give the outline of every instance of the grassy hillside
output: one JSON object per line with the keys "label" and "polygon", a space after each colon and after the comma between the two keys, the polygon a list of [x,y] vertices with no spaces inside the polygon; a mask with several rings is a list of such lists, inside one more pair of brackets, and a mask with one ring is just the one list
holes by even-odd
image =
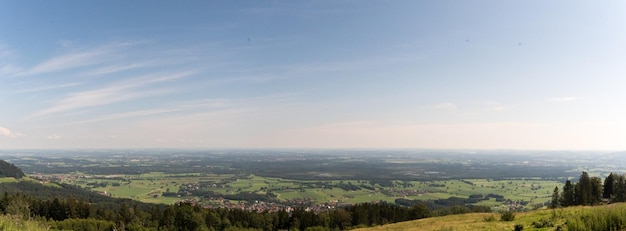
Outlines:
{"label": "grassy hillside", "polygon": [[[524,226],[523,230],[556,230],[559,226],[564,230],[624,230],[626,227],[626,203],[621,203],[604,206],[588,207],[573,207],[553,210],[549,209],[520,213],[516,213],[514,221],[500,221],[500,214],[479,213],[444,216],[404,222],[369,228],[356,229],[362,231],[393,230],[447,231],[458,230],[514,230],[515,225],[520,224]],[[543,223],[544,228],[536,228],[536,226],[542,226]]]}
{"label": "grassy hillside", "polygon": [[48,226],[31,220],[25,220],[11,216],[5,215],[0,215],[0,230],[7,231],[44,231],[49,230]]}

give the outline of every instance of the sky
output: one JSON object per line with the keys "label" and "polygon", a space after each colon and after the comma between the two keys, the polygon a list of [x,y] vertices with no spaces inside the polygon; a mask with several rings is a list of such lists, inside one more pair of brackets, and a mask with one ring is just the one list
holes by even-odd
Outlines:
{"label": "sky", "polygon": [[389,148],[448,149],[585,150],[626,150],[626,1],[371,1],[69,1],[0,1],[0,149],[93,148]]}

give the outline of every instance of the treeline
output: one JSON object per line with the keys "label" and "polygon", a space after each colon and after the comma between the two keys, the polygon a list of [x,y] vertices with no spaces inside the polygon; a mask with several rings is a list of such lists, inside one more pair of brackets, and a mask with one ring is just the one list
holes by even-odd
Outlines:
{"label": "treeline", "polygon": [[[491,208],[488,206],[484,206],[472,205],[469,203],[475,203],[479,201],[476,197],[470,197],[468,198],[451,197],[446,199],[426,200],[413,200],[401,198],[396,199],[395,203],[399,205],[411,207],[416,206],[423,206],[429,210],[432,216],[441,216],[453,214],[475,213],[478,212],[491,212]],[[482,195],[481,196],[480,200],[483,200]]]}
{"label": "treeline", "polygon": [[64,199],[41,199],[21,194],[12,195],[5,193],[0,199],[0,211],[4,214],[18,216],[24,219],[36,219],[49,224],[52,229],[65,230],[135,230],[139,231],[174,230],[234,230],[249,229],[273,231],[278,230],[342,230],[355,227],[361,227],[385,224],[423,218],[431,216],[429,209],[422,204],[409,207],[404,207],[387,203],[368,203],[317,213],[300,208],[289,210],[282,210],[272,213],[260,213],[235,209],[207,209],[187,203],[180,203],[168,206],[154,205],[148,209],[144,209],[136,204],[132,205],[124,203],[117,208],[90,203],[84,200],[77,199],[71,196]]}
{"label": "treeline", "polygon": [[559,191],[558,187],[555,188],[553,194],[550,206],[551,208],[572,206],[579,205],[595,205],[603,203],[626,202],[626,176],[611,173],[603,180],[599,177],[590,177],[587,172],[583,171],[580,176],[577,183],[573,183],[569,180],[566,181],[562,191]]}
{"label": "treeline", "polygon": [[108,197],[92,191],[86,190],[78,186],[63,184],[55,184],[52,186],[47,186],[39,183],[28,181],[20,181],[18,182],[12,182],[2,183],[0,189],[0,195],[8,194],[9,195],[14,195],[19,194],[38,199],[66,198],[70,195],[76,199],[85,201],[91,204],[104,205],[117,209],[122,204],[128,204],[134,206],[135,204],[143,209],[148,209],[153,205],[129,199]]}

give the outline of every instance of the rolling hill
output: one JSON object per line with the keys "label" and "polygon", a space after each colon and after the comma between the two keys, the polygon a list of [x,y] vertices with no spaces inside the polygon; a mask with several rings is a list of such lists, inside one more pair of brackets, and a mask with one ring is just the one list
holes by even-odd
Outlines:
{"label": "rolling hill", "polygon": [[550,209],[538,210],[529,212],[517,213],[513,221],[500,221],[500,214],[490,213],[475,213],[437,217],[397,223],[368,228],[355,229],[361,231],[400,230],[441,231],[476,230],[491,230],[495,231],[508,230],[515,230],[516,225],[522,225],[524,230],[624,230],[626,227],[626,203],[617,203],[617,204],[589,207],[578,206],[559,209]]}
{"label": "rolling hill", "polygon": [[3,160],[0,160],[0,178],[3,177],[12,177],[17,179],[21,178],[25,176],[21,169],[20,169],[14,165],[7,162]]}

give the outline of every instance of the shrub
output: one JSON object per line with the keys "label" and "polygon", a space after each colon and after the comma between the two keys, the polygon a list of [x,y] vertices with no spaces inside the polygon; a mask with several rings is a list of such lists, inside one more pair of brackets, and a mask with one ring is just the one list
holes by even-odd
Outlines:
{"label": "shrub", "polygon": [[513,221],[515,218],[515,213],[511,211],[506,211],[501,213],[501,221]]}
{"label": "shrub", "polygon": [[550,227],[554,227],[554,224],[550,221],[546,219],[543,218],[538,221],[533,221],[531,225],[536,228],[543,228]]}
{"label": "shrub", "polygon": [[522,231],[524,228],[525,227],[521,224],[516,224],[514,227],[514,231]]}
{"label": "shrub", "polygon": [[492,222],[496,220],[495,216],[492,214],[484,217],[483,216],[483,221],[488,222]]}

